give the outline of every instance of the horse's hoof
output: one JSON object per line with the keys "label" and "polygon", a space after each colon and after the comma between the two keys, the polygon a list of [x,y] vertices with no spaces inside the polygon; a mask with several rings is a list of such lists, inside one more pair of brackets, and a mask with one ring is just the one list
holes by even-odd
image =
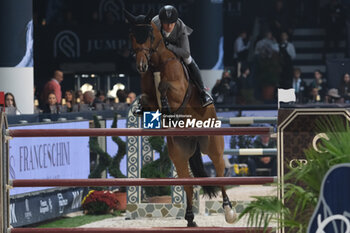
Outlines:
{"label": "horse's hoof", "polygon": [[187,225],[187,227],[198,227],[196,223],[193,221],[194,222],[189,222]]}
{"label": "horse's hoof", "polygon": [[227,209],[225,206],[225,219],[227,223],[232,224],[237,220],[237,215],[234,210],[230,209],[228,209],[230,207],[226,206],[228,207]]}

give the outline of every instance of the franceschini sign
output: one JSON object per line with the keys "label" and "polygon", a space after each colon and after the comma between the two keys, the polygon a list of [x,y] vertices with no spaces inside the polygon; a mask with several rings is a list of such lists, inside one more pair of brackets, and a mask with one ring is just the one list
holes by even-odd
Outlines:
{"label": "franceschini sign", "polygon": [[[89,166],[89,137],[41,137],[39,138],[15,138],[10,141],[9,145],[10,167],[10,179],[66,179],[70,178],[77,179],[87,179],[90,171]],[[10,127],[10,129],[60,129],[89,128],[89,123],[86,121],[82,122],[61,123],[46,125],[35,125]],[[17,188],[11,190],[11,195],[35,191],[44,189],[46,188]]]}

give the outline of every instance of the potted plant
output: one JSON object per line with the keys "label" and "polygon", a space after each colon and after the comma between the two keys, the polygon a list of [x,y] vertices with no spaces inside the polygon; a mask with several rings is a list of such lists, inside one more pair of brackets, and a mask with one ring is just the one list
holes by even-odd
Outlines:
{"label": "potted plant", "polygon": [[258,86],[262,87],[262,98],[267,101],[271,101],[274,99],[276,86],[278,84],[281,71],[281,67],[278,54],[274,52],[271,56],[267,56],[261,57],[258,58],[257,68],[257,72],[258,78],[260,85]]}
{"label": "potted plant", "polygon": [[112,213],[118,209],[118,201],[116,197],[113,193],[109,191],[105,191],[91,190],[84,198],[82,201],[82,209],[83,207],[85,213],[90,214],[105,214]]}
{"label": "potted plant", "polygon": [[[166,178],[170,176],[171,166],[171,161],[168,155],[168,149],[164,139],[164,137],[150,137],[149,141],[152,148],[160,154],[160,158],[145,165],[143,167],[141,171],[141,176],[145,178]],[[146,195],[150,202],[156,202],[160,203],[171,202],[171,196],[170,198],[171,191],[171,187],[167,186],[158,186],[154,187],[144,187]],[[151,198],[156,197],[158,198]]]}
{"label": "potted plant", "polygon": [[[328,170],[333,166],[337,164],[350,162],[350,128],[347,121],[344,128],[344,120],[340,118],[335,117],[333,118],[326,118],[323,124],[319,123],[321,132],[327,132],[328,140],[321,139],[323,144],[319,146],[322,153],[315,151],[312,147],[305,151],[305,156],[308,161],[312,161],[305,166],[301,166],[300,169],[291,170],[286,175],[285,180],[283,201],[275,197],[256,197],[255,201],[251,202],[239,217],[248,216],[248,225],[252,226],[267,227],[270,221],[276,221],[280,222],[280,226],[286,228],[286,232],[306,232],[311,215],[317,204],[321,185],[323,179]],[[293,205],[287,204],[292,202]]]}

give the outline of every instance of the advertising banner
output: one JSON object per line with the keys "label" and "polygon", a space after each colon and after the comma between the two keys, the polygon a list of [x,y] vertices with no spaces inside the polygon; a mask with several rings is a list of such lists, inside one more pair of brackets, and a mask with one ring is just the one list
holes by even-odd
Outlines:
{"label": "advertising banner", "polygon": [[[321,153],[320,147],[321,139],[323,138],[327,140],[326,132],[321,132],[319,125],[321,122],[325,122],[325,117],[336,116],[343,118],[346,121],[350,121],[350,113],[347,109],[335,108],[325,109],[327,108],[313,108],[311,109],[280,109],[278,115],[278,175],[282,184],[282,190],[278,189],[280,198],[284,192],[284,187],[283,183],[284,175],[293,169],[299,169],[303,166],[307,166],[311,161],[308,161],[305,155],[305,150],[311,148]],[[300,216],[307,218],[311,218],[311,213],[307,211],[300,213]],[[286,203],[287,206],[291,206],[295,205],[294,200],[291,200]],[[345,203],[345,200],[333,199],[338,201],[338,203]],[[324,232],[332,232],[326,230]],[[282,232],[288,232],[286,231],[282,230]],[[293,181],[287,181],[290,183]]]}
{"label": "advertising banner", "polygon": [[53,219],[66,214],[80,210],[82,198],[87,194],[87,188],[70,188],[68,189],[56,189],[53,191],[45,191],[33,196],[29,195],[14,199],[11,199],[10,204],[10,222],[11,226],[15,227],[22,226],[45,221],[51,219]]}
{"label": "advertising banner", "polygon": [[[89,137],[44,137],[36,138],[15,138],[10,141],[9,145],[10,167],[10,179],[82,179],[88,178],[90,170],[90,162]],[[85,129],[89,128],[89,124],[88,120],[83,122],[74,122],[50,124],[20,126],[10,127],[10,129]],[[16,188],[11,190],[10,194],[12,195],[19,194],[46,189],[47,188],[29,188]]]}

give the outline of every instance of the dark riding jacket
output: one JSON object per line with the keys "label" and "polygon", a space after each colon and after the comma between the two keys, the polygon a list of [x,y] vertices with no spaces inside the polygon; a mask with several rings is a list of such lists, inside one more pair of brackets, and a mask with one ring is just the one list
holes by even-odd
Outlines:
{"label": "dark riding jacket", "polygon": [[193,31],[191,28],[184,24],[184,22],[180,19],[178,19],[173,30],[168,37],[167,37],[165,32],[162,30],[162,26],[158,15],[157,14],[152,20],[161,32],[168,49],[175,53],[178,56],[184,59],[188,59],[190,56],[190,47],[188,37],[192,32]]}

